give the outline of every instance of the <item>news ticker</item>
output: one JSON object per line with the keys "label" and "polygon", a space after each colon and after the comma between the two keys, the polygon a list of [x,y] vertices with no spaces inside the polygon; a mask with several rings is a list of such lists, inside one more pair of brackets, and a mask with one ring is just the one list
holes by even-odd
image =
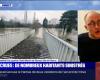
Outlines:
{"label": "news ticker", "polygon": [[40,62],[42,63],[38,62],[39,63],[35,62],[0,62],[0,68],[85,68],[85,63],[69,63],[55,62]]}
{"label": "news ticker", "polygon": [[95,62],[59,62],[58,59],[0,59],[0,69],[5,68],[94,68],[95,66]]}

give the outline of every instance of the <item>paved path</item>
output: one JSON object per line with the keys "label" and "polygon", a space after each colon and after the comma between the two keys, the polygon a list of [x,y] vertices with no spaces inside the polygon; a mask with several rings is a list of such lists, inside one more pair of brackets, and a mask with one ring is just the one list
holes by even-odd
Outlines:
{"label": "paved path", "polygon": [[2,59],[41,59],[50,58],[50,56],[47,48],[44,43],[45,43],[43,39],[43,30],[41,27],[38,32],[37,31],[35,35],[33,34],[31,35],[26,39],[10,50],[0,57]]}

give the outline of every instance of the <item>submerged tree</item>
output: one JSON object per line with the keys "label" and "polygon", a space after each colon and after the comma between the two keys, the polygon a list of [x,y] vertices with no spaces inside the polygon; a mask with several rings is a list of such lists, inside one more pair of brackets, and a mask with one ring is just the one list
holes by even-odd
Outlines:
{"label": "submerged tree", "polygon": [[0,28],[4,28],[5,26],[5,22],[1,17],[0,24]]}
{"label": "submerged tree", "polygon": [[76,29],[77,31],[77,11],[75,10],[72,10],[64,12],[60,20],[60,27],[63,28],[63,35],[65,31],[68,33],[69,33],[73,30],[71,29]]}
{"label": "submerged tree", "polygon": [[48,20],[45,18],[43,21],[43,27],[46,28],[47,28],[48,24]]}

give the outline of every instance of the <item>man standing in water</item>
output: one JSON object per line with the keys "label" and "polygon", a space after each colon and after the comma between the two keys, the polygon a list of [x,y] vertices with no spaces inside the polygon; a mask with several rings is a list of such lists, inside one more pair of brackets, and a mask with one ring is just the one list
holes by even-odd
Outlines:
{"label": "man standing in water", "polygon": [[87,61],[91,61],[95,62],[96,61],[100,61],[100,13],[98,13],[94,11],[91,11],[87,13],[84,18],[85,24],[84,26],[88,32],[86,33],[80,34],[78,38],[78,52],[80,59],[80,61],[84,62]]}

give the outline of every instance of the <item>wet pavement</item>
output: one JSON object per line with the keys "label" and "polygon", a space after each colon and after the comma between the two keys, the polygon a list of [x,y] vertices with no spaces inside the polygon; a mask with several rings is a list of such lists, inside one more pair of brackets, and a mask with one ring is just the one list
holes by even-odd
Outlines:
{"label": "wet pavement", "polygon": [[35,34],[32,34],[26,39],[14,47],[10,50],[5,53],[5,54],[0,57],[0,59],[50,59],[50,56],[47,48],[45,44],[45,42],[43,38],[43,30],[41,27],[40,31],[35,32]]}

